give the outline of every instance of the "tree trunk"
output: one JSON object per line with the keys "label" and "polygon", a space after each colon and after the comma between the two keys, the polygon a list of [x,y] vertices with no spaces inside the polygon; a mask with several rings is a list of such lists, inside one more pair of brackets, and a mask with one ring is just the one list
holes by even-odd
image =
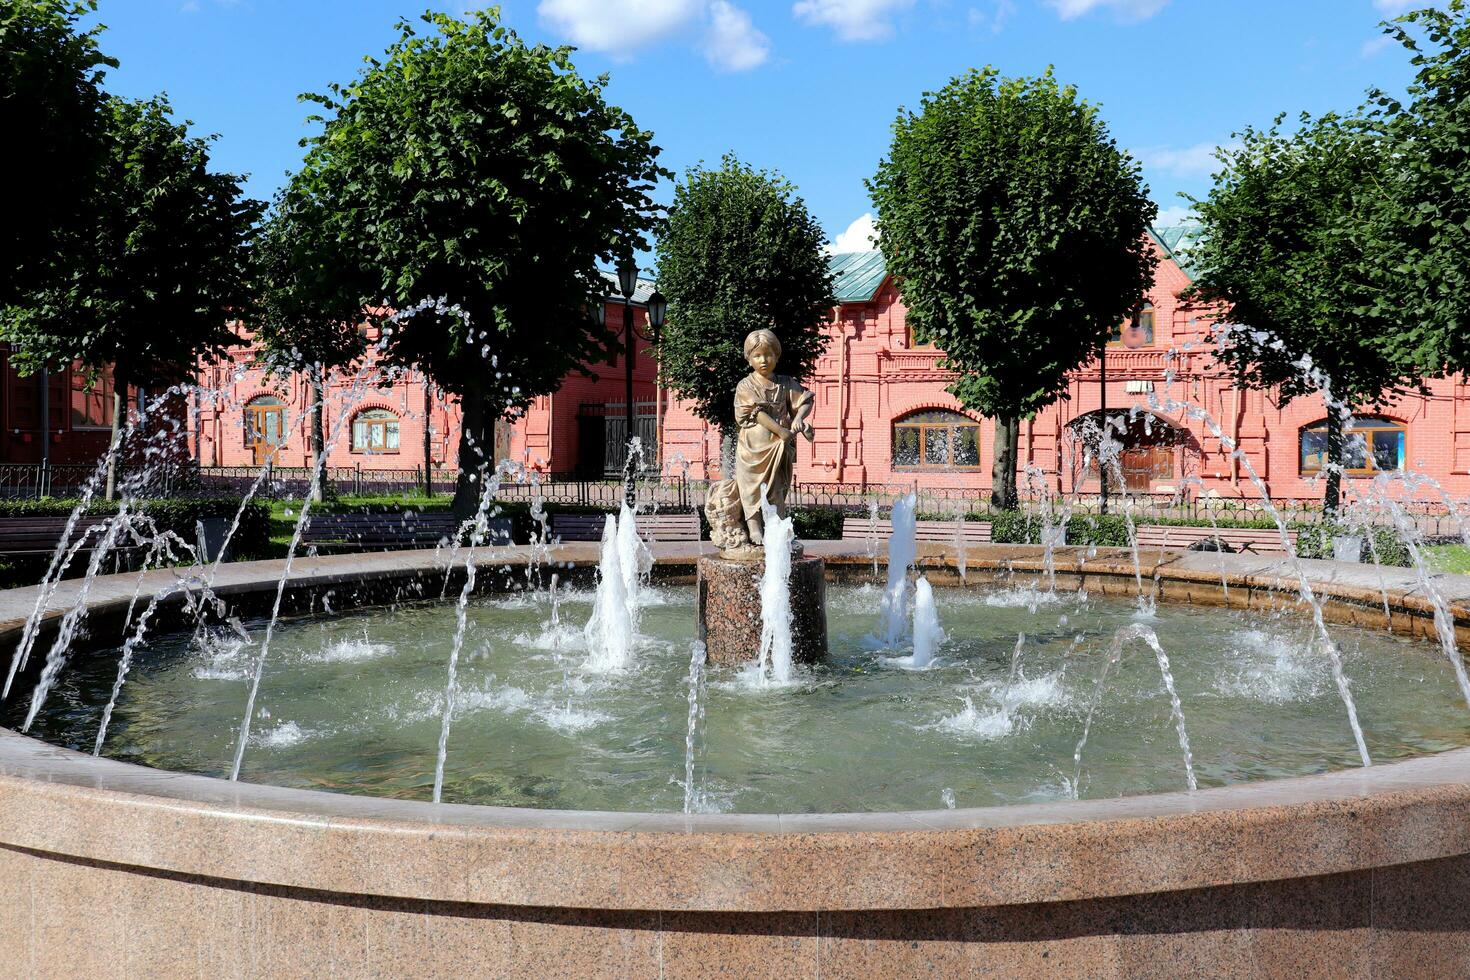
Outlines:
{"label": "tree trunk", "polygon": [[462,521],[476,514],[483,489],[482,481],[490,477],[493,463],[493,443],[489,438],[493,433],[493,419],[487,419],[484,394],[471,389],[461,395],[462,424],[458,458],[459,470],[452,507],[453,514]]}
{"label": "tree trunk", "polygon": [[1326,480],[1324,496],[1324,515],[1330,517],[1335,517],[1339,509],[1341,477],[1345,454],[1345,445],[1342,418],[1334,408],[1328,411],[1326,423],[1328,465],[1326,469]]}
{"label": "tree trunk", "polygon": [[1019,428],[1019,418],[996,416],[995,421],[992,478],[991,509],[1004,510],[1015,510],[1018,506],[1016,475],[1018,450]]}
{"label": "tree trunk", "polygon": [[430,427],[433,403],[432,396],[432,388],[430,380],[425,375],[424,382],[423,423],[423,446],[424,490],[426,499],[432,499],[434,495],[432,468],[432,451]]}
{"label": "tree trunk", "polygon": [[128,410],[126,390],[127,384],[114,376],[113,409],[113,420],[106,467],[105,490],[105,499],[111,501],[116,498],[118,463],[121,452],[121,444],[125,418]]}
{"label": "tree trunk", "polygon": [[325,456],[324,413],[325,401],[324,396],[325,382],[323,365],[319,362],[308,367],[310,396],[309,417],[310,440],[313,465],[320,468],[320,476],[313,484],[311,493],[313,502],[319,502],[325,497],[333,497]]}

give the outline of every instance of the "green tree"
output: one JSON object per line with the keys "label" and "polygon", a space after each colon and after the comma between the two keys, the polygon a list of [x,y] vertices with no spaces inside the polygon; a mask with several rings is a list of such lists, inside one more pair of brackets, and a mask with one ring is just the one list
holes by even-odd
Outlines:
{"label": "green tree", "polygon": [[1116,147],[1094,105],[1079,99],[1074,87],[1059,85],[1050,71],[1038,78],[1003,79],[993,67],[958,76],[938,92],[924,94],[919,113],[899,110],[889,154],[868,184],[889,269],[897,278],[917,337],[943,349],[945,365],[960,375],[949,389],[964,405],[996,419],[991,503],[1002,510],[1017,506],[1016,476],[1019,423],[1065,395],[1069,373],[1099,352],[1111,331],[1141,306],[1157,261],[1144,236],[1157,211],[1141,182],[1139,165]]}
{"label": "green tree", "polygon": [[[312,457],[320,466],[326,455],[323,413],[327,372],[352,366],[364,354],[364,344],[356,326],[363,318],[362,299],[357,290],[362,277],[350,268],[352,254],[327,233],[321,204],[293,180],[276,198],[251,250],[258,292],[258,313],[252,322],[257,338],[263,343],[268,366],[301,371],[307,375],[310,394],[308,417]],[[315,500],[332,493],[325,470],[321,483],[312,485]]]}
{"label": "green tree", "polygon": [[1223,305],[1223,322],[1242,326],[1221,333],[1216,355],[1245,387],[1277,390],[1283,402],[1316,392],[1326,382],[1337,407],[1329,406],[1326,430],[1329,461],[1323,506],[1336,511],[1340,498],[1340,471],[1346,454],[1342,415],[1365,405],[1377,405],[1419,382],[1417,359],[1398,334],[1405,328],[1401,309],[1378,310],[1379,287],[1361,274],[1368,253],[1359,215],[1375,210],[1383,179],[1392,171],[1384,142],[1354,123],[1330,114],[1314,119],[1304,114],[1295,133],[1281,132],[1281,117],[1267,130],[1248,129],[1237,135],[1240,148],[1217,151],[1222,165],[1208,198],[1194,203],[1203,226],[1201,241],[1191,256],[1197,268],[1191,296]]}
{"label": "green tree", "polygon": [[782,341],[781,373],[800,378],[809,373],[826,346],[824,326],[835,302],[832,276],[822,249],[826,237],[791,184],[777,174],[756,170],[727,154],[718,169],[692,168],[678,186],[657,247],[660,289],[668,300],[668,322],[659,346],[661,383],[691,403],[695,413],[731,437],[735,428],[733,398],[736,385],[749,371],[741,346],[750,330],[771,328]]}
{"label": "green tree", "polygon": [[[20,347],[11,356],[21,373],[60,368],[76,360],[97,371],[111,364],[115,384],[113,446],[118,445],[129,386],[160,388],[194,377],[200,358],[211,358],[239,341],[229,322],[247,315],[253,301],[247,250],[261,207],[242,195],[239,176],[209,170],[209,139],[189,136],[186,123],[174,123],[164,97],[139,102],[110,96],[104,107],[107,152],[90,213],[91,228],[85,236],[76,236],[65,271],[0,313],[0,337]],[[107,493],[112,496],[116,477],[110,465]]]}
{"label": "green tree", "polygon": [[1413,360],[1425,376],[1470,372],[1470,180],[1470,6],[1463,0],[1453,0],[1442,9],[1417,10],[1383,26],[1408,52],[1416,73],[1403,100],[1380,91],[1370,92],[1367,128],[1389,144],[1384,158],[1390,161],[1374,176],[1379,187],[1353,224],[1364,245],[1363,279],[1373,285],[1372,314],[1396,325],[1382,340],[1392,358]]}
{"label": "green tree", "polygon": [[78,32],[77,19],[94,12],[96,3],[67,0],[7,0],[0,4],[0,129],[14,142],[1,156],[0,173],[11,192],[24,195],[31,205],[15,209],[0,229],[0,305],[20,302],[23,293],[54,273],[52,267],[69,253],[68,239],[83,233],[90,224],[89,211],[105,153],[103,95],[99,87],[104,68],[118,64],[101,53],[96,42],[102,27]]}
{"label": "green tree", "polygon": [[[357,252],[352,268],[376,271],[362,286],[363,295],[401,311],[430,298],[446,302],[390,324],[389,357],[427,372],[441,389],[460,397],[463,415],[455,511],[473,513],[492,442],[494,422],[557,388],[566,373],[603,360],[615,348],[616,334],[595,325],[588,310],[607,291],[597,264],[612,264],[646,246],[657,217],[648,193],[664,171],[656,164],[657,148],[627,113],[604,102],[605,76],[589,81],[576,74],[568,48],[529,46],[501,23],[493,7],[467,23],[445,15],[425,14],[431,33],[419,36],[408,22],[399,22],[400,37],[353,82],[310,97],[329,114],[321,134],[312,138],[302,179],[326,210],[331,235]],[[466,324],[449,307],[469,315]]]}

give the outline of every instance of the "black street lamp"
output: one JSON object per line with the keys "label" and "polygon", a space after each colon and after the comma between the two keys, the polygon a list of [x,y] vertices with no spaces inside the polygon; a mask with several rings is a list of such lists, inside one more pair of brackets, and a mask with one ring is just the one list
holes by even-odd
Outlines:
{"label": "black street lamp", "polygon": [[633,389],[633,376],[635,351],[632,307],[631,300],[637,285],[637,266],[630,257],[619,263],[617,273],[620,292],[623,297],[624,328],[625,388],[625,449],[624,466],[626,483],[625,496],[630,508],[634,506],[635,482],[631,456],[632,441],[635,433],[635,413]]}
{"label": "black street lamp", "polygon": [[[645,338],[653,343],[657,359],[661,328],[664,324],[667,308],[667,301],[661,293],[655,290],[650,296],[647,302],[647,315],[649,330],[649,335]],[[659,387],[657,365],[656,361],[654,388],[655,408],[654,456],[657,472],[661,479],[662,473],[661,445],[662,439],[662,394]]]}

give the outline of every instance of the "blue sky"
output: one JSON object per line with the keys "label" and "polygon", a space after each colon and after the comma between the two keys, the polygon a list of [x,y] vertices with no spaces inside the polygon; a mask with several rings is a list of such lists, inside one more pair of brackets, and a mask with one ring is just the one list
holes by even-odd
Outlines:
{"label": "blue sky", "polygon": [[[579,71],[611,74],[609,97],[655,133],[665,164],[677,172],[732,150],[752,164],[780,170],[793,181],[829,234],[844,244],[862,243],[862,216],[872,209],[863,184],[885,152],[895,112],[968,68],[993,64],[1007,74],[1035,74],[1049,66],[1101,109],[1117,141],[1142,160],[1153,197],[1173,221],[1182,191],[1201,195],[1208,188],[1212,149],[1245,124],[1267,125],[1277,112],[1344,110],[1357,106],[1370,85],[1399,91],[1411,75],[1403,50],[1383,39],[1377,22],[1423,4],[1408,0],[512,0],[501,5],[505,22],[529,40],[575,44]],[[103,48],[122,63],[106,82],[111,91],[139,97],[165,90],[198,131],[220,134],[214,156],[221,167],[249,174],[248,191],[266,198],[299,162],[308,109],[296,96],[349,78],[394,38],[393,22],[432,7],[460,14],[477,4],[440,0],[102,0]]]}

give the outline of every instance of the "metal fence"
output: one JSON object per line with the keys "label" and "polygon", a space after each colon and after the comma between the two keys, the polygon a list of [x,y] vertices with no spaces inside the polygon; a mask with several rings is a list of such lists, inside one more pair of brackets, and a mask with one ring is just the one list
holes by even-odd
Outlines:
{"label": "metal fence", "polygon": [[[268,463],[263,468],[259,466],[224,467],[200,467],[198,471],[200,484],[209,490],[244,493],[261,481],[257,493],[269,497],[298,497],[308,492],[314,472],[313,467],[281,467]],[[422,493],[425,485],[422,467],[395,469],[364,468],[357,465],[324,467],[324,478],[338,493],[356,496],[383,494]],[[452,493],[458,472],[434,470],[433,489],[436,494]]]}
{"label": "metal fence", "polygon": [[[76,497],[83,493],[89,482],[97,481],[96,492],[100,492],[104,474],[95,463],[81,464],[0,464],[0,499],[31,499]],[[116,478],[119,485],[138,495],[161,497],[197,495],[201,491],[196,468],[191,465],[155,465],[143,470],[125,464],[117,471]]]}
{"label": "metal fence", "polygon": [[[916,482],[874,484],[794,483],[788,501],[795,507],[832,507],[858,514],[888,514],[894,501],[910,493],[916,494],[916,510],[922,516],[948,518],[985,515],[990,505],[990,491],[975,488],[922,486]],[[243,494],[256,486],[256,495],[271,499],[299,497],[308,492],[313,470],[308,467],[198,467],[187,465],[154,467],[143,477],[125,466],[119,477],[148,495],[169,496],[228,493]],[[1227,520],[1267,519],[1269,512],[1260,500],[1198,494],[1111,494],[1108,509],[1141,522],[1158,519]],[[496,498],[529,503],[538,497],[546,504],[613,509],[623,500],[627,488],[621,480],[550,479],[503,481]],[[98,472],[95,464],[0,464],[0,498],[75,497]],[[424,491],[423,468],[378,469],[355,466],[327,468],[326,475],[339,495],[420,494]],[[703,507],[711,481],[679,477],[656,479],[644,477],[635,481],[635,501],[640,508],[686,510]],[[1458,538],[1462,533],[1461,523],[1442,498],[1399,502],[1429,538]],[[1318,497],[1273,499],[1270,504],[1290,522],[1305,522],[1321,518],[1322,501]],[[1100,513],[1103,501],[1094,495],[1067,497],[1066,505],[1075,517]],[[453,495],[457,471],[435,469],[432,486],[436,497]],[[1022,492],[1022,509],[1040,510],[1042,498]],[[1460,514],[1470,513],[1470,503],[1454,502]]]}

